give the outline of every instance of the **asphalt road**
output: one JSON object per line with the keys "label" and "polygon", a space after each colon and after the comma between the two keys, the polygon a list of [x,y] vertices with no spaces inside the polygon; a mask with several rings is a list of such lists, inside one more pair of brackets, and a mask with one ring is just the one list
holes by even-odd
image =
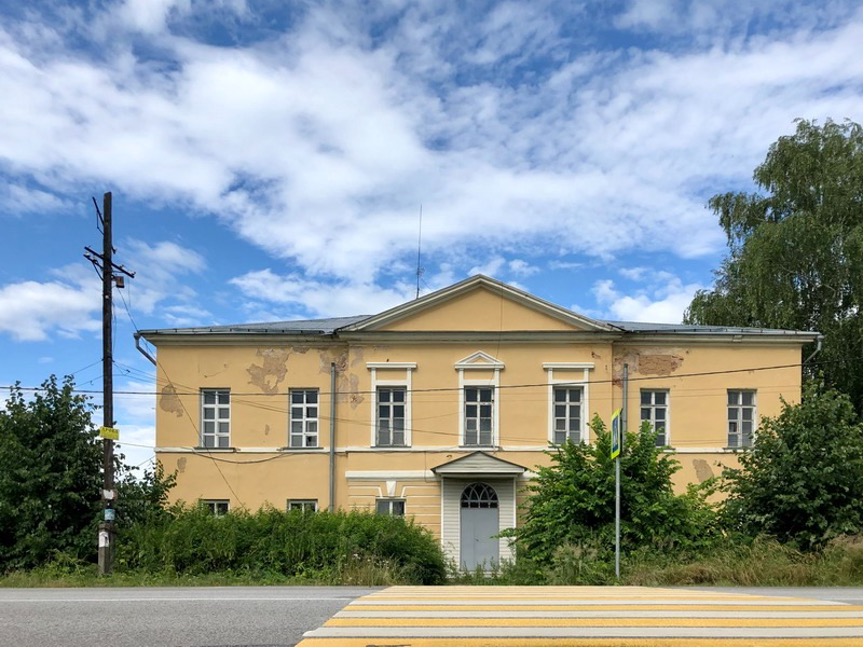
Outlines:
{"label": "asphalt road", "polygon": [[[383,588],[333,587],[192,587],[178,588],[0,589],[0,646],[281,646],[297,644],[305,631],[316,629],[356,598],[378,591]],[[701,590],[725,591],[746,594],[805,597],[861,605],[862,595],[860,588],[697,588]]]}
{"label": "asphalt road", "polygon": [[184,588],[0,589],[0,646],[293,646],[301,640],[304,631],[316,628],[355,598],[373,592],[377,588],[335,587],[192,587]]}

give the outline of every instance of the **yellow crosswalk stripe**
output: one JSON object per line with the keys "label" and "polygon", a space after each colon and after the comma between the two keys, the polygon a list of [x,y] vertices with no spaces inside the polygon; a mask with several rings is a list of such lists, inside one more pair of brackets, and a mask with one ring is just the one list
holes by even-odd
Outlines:
{"label": "yellow crosswalk stripe", "polygon": [[862,646],[862,606],[806,598],[726,593],[703,590],[688,591],[637,587],[407,587],[393,587],[356,599],[317,630],[307,632],[298,646],[600,646]]}
{"label": "yellow crosswalk stripe", "polygon": [[318,647],[342,646],[349,648],[360,646],[447,646],[499,646],[503,648],[513,646],[582,646],[599,648],[651,646],[670,646],[671,648],[697,646],[728,646],[732,648],[748,646],[771,648],[788,647],[822,648],[826,646],[846,647],[851,646],[861,647],[861,640],[853,638],[832,639],[829,643],[822,638],[777,637],[764,639],[736,638],[728,637],[720,639],[702,638],[697,642],[690,638],[663,637],[658,639],[648,638],[624,638],[614,637],[606,638],[580,637],[577,643],[570,637],[546,637],[534,643],[521,637],[517,638],[497,637],[491,640],[485,638],[461,637],[454,639],[428,638],[412,638],[408,644],[405,639],[394,639],[386,637],[365,638],[359,639],[344,638],[334,639],[312,638],[302,640],[297,646]]}
{"label": "yellow crosswalk stripe", "polygon": [[638,604],[592,605],[483,605],[448,603],[444,604],[433,604],[373,605],[362,603],[353,603],[346,607],[345,611],[371,612],[376,611],[439,611],[443,612],[460,610],[465,611],[511,612],[517,611],[596,611],[599,607],[604,611],[624,611],[628,610],[649,611],[668,611],[672,608],[676,611],[727,611],[756,612],[766,611],[811,612],[820,612],[837,611],[839,607],[846,611],[862,612],[863,606],[823,605],[733,605],[729,604],[713,605],[703,604],[681,605]]}
{"label": "yellow crosswalk stripe", "polygon": [[616,627],[621,626],[642,627],[785,627],[793,624],[799,627],[853,627],[862,625],[860,619],[834,618],[773,619],[769,618],[728,618],[724,619],[708,618],[611,618],[604,619],[562,618],[479,618],[466,618],[332,618],[324,624],[328,627],[464,627]]}

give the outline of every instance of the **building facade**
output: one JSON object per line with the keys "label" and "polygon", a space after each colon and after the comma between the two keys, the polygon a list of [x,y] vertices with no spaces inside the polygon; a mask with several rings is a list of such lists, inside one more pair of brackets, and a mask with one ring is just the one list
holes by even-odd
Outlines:
{"label": "building facade", "polygon": [[[736,465],[736,451],[752,443],[759,417],[778,415],[782,398],[794,403],[800,398],[802,346],[816,338],[816,333],[599,321],[590,319],[484,276],[477,276],[377,315],[232,326],[141,331],[140,335],[157,347],[156,456],[168,472],[178,472],[173,499],[207,504],[216,514],[236,508],[366,509],[385,514],[410,516],[436,534],[449,557],[467,569],[511,557],[507,541],[494,536],[515,524],[522,491],[538,465],[548,464],[547,449],[566,440],[592,443],[590,420],[596,414],[608,422],[614,410],[625,405],[631,430],[648,420],[657,433],[657,444],[675,453],[683,468],[676,475],[678,489],[716,474],[720,464]],[[626,370],[627,404],[622,403]]]}

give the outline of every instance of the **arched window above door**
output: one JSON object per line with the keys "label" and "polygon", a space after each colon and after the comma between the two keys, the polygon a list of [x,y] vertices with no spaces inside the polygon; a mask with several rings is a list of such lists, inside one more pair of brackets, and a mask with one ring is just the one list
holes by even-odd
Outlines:
{"label": "arched window above door", "polygon": [[498,508],[499,504],[497,494],[493,488],[486,483],[475,482],[467,486],[463,491],[461,497],[461,508]]}

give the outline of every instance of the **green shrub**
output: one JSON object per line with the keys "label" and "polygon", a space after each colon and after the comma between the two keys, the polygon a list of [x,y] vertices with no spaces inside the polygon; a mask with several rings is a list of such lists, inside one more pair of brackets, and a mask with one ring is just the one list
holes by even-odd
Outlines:
{"label": "green shrub", "polygon": [[300,511],[282,512],[269,507],[254,513],[239,511],[216,517],[202,507],[188,508],[177,506],[164,519],[136,525],[124,531],[118,546],[117,563],[124,569],[195,577],[216,572],[265,576],[338,584],[363,584],[374,585],[392,583],[437,584],[443,582],[445,575],[444,557],[436,540],[428,530],[404,518],[377,515],[365,512],[305,513]]}
{"label": "green shrub", "polygon": [[832,390],[821,392],[816,384],[809,383],[800,404],[792,405],[784,402],[780,415],[775,418],[763,418],[752,447],[740,454],[741,469],[727,469],[723,471],[724,488],[729,494],[724,507],[728,523],[732,528],[751,535],[763,533],[771,535],[783,542],[793,542],[801,549],[819,548],[834,537],[862,532],[862,429],[850,400],[846,395]]}
{"label": "green shrub", "polygon": [[[556,560],[565,560],[564,555],[575,547],[584,552],[590,547],[614,547],[615,501],[615,467],[611,458],[609,434],[600,418],[595,417],[591,425],[597,443],[591,445],[568,442],[548,452],[553,465],[537,468],[538,478],[528,487],[529,497],[523,507],[525,513],[523,525],[504,534],[515,539],[520,556],[542,567],[552,565],[560,548],[571,547]],[[655,446],[656,433],[645,425],[639,433],[628,433],[621,457],[621,551],[632,551],[648,545],[672,551],[710,546],[717,532],[716,513],[705,501],[704,493],[695,488],[684,495],[673,494],[671,477],[679,467],[678,461]]]}

